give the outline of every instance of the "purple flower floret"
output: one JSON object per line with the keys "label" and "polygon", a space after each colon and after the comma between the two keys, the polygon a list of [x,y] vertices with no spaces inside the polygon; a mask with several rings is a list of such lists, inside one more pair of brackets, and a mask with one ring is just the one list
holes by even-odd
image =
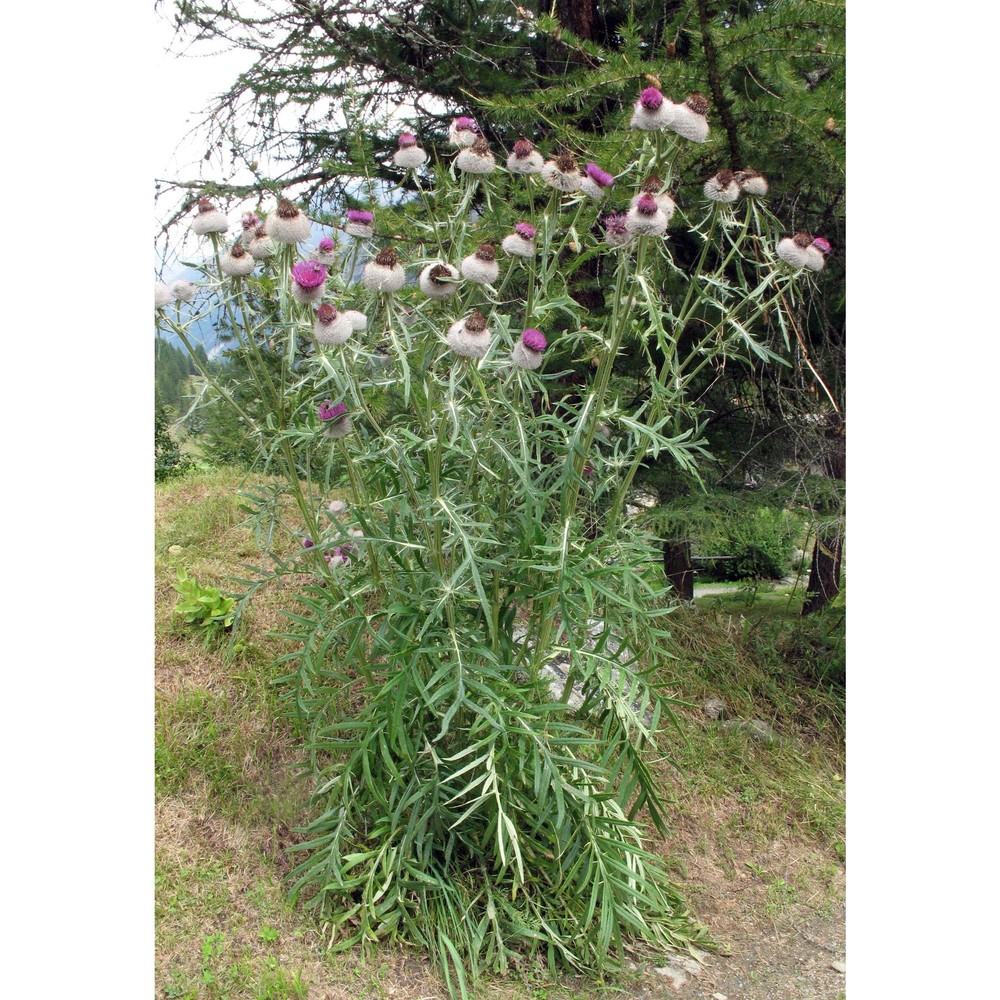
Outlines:
{"label": "purple flower floret", "polygon": [[626,216],[623,214],[609,214],[604,219],[606,231],[616,236],[624,236],[628,234],[626,223]]}
{"label": "purple flower floret", "polygon": [[302,543],[303,547],[307,549],[313,547],[314,545],[313,541],[307,537],[302,539]]}
{"label": "purple flower floret", "polygon": [[640,214],[652,216],[658,211],[658,206],[655,199],[647,193],[643,193],[636,205],[636,209]]}
{"label": "purple flower floret", "polygon": [[415,135],[407,132],[403,132],[398,137],[398,145],[400,149],[410,148],[416,145],[417,141]]}
{"label": "purple flower floret", "polygon": [[614,177],[599,167],[594,163],[587,163],[586,173],[592,180],[603,188],[611,187],[614,183]]}
{"label": "purple flower floret", "polygon": [[347,210],[347,218],[349,222],[370,225],[374,218],[373,213],[361,210]]}
{"label": "purple flower floret", "polygon": [[515,232],[526,240],[530,240],[534,238],[536,234],[536,229],[532,226],[530,224],[521,222],[516,224],[514,227]]}
{"label": "purple flower floret", "polygon": [[466,116],[460,116],[455,119],[454,124],[454,128],[461,130],[467,129],[478,133],[478,126],[473,118]]}
{"label": "purple flower floret", "polygon": [[298,286],[304,289],[313,289],[319,287],[326,280],[328,273],[327,268],[317,261],[300,261],[292,267],[292,278]]}
{"label": "purple flower floret", "polygon": [[829,253],[831,249],[831,245],[828,240],[822,237],[816,237],[811,244],[825,254]]}
{"label": "purple flower floret", "polygon": [[537,329],[527,329],[522,332],[521,339],[522,344],[529,349],[539,353],[545,350],[546,346],[546,340],[543,334]]}
{"label": "purple flower floret", "polygon": [[248,212],[242,216],[242,228],[246,231],[255,230],[263,224],[259,216],[252,212]]}
{"label": "purple flower floret", "polygon": [[664,100],[663,94],[656,87],[650,86],[641,92],[639,101],[642,106],[650,110],[655,110],[660,108]]}
{"label": "purple flower floret", "polygon": [[324,421],[334,420],[344,416],[347,412],[346,404],[340,403],[335,404],[331,401],[327,400],[319,404],[318,411],[319,418]]}
{"label": "purple flower floret", "polygon": [[329,252],[334,251],[335,245],[332,239],[328,237],[324,237],[319,242],[319,250],[325,252]]}

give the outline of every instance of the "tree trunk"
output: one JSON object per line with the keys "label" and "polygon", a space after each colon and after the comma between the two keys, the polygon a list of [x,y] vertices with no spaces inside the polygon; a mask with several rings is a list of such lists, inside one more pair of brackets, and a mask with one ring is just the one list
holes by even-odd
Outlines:
{"label": "tree trunk", "polygon": [[834,533],[818,535],[814,544],[812,561],[807,590],[807,599],[803,606],[802,612],[803,616],[823,610],[839,593],[843,537],[838,529]]}
{"label": "tree trunk", "polygon": [[675,540],[663,542],[663,558],[665,574],[680,598],[685,601],[693,601],[693,570],[691,564],[691,546],[689,540]]}
{"label": "tree trunk", "polygon": [[[817,531],[807,591],[807,598],[802,609],[802,616],[821,611],[839,594],[843,541],[843,530],[837,526]],[[846,476],[845,424],[842,419],[836,421],[828,431],[831,445],[822,462],[825,474],[833,479],[844,480]]]}

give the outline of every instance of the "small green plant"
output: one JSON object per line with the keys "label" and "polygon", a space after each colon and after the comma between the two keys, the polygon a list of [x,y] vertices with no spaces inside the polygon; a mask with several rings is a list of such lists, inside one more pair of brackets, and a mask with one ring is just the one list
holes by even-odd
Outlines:
{"label": "small green plant", "polygon": [[259,932],[259,935],[262,940],[268,943],[272,943],[278,939],[279,933],[277,929],[269,926],[262,926]]}
{"label": "small green plant", "polygon": [[183,615],[186,623],[199,625],[207,630],[210,636],[220,628],[230,629],[235,619],[236,598],[224,596],[217,587],[203,587],[194,577],[189,577],[182,566],[177,571],[177,582],[172,587],[183,596],[175,608],[176,613]]}

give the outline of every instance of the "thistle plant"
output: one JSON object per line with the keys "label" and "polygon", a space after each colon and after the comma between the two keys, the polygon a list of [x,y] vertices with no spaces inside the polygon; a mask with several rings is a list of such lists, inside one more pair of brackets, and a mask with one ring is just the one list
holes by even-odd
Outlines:
{"label": "thistle plant", "polygon": [[[622,114],[632,125],[617,164],[588,163],[580,150],[538,150],[524,137],[510,150],[492,149],[475,120],[462,116],[450,129],[451,150],[425,152],[412,129],[399,137],[396,207],[351,208],[314,249],[306,215],[285,199],[230,244],[207,206],[195,221],[213,247],[197,297],[176,305],[157,298],[158,324],[188,344],[191,322],[210,313],[235,336],[259,407],[246,407],[215,373],[203,374],[237,410],[284,487],[249,497],[272,565],[260,580],[285,572],[310,573],[285,637],[295,641],[283,682],[287,705],[307,725],[314,817],[304,833],[293,891],[323,918],[333,949],[395,937],[427,948],[456,995],[483,971],[502,971],[533,952],[555,966],[591,973],[619,968],[628,944],[664,949],[706,941],[655,855],[643,847],[643,821],[665,834],[670,824],[649,760],[668,757],[670,706],[659,671],[669,656],[671,595],[659,567],[659,543],[628,520],[625,504],[642,463],[669,460],[694,476],[705,453],[695,389],[704,373],[732,359],[781,360],[787,307],[830,245],[784,234],[762,200],[768,183],[754,171],[724,167],[704,184],[704,202],[678,207],[673,197],[680,144],[707,136],[707,100],[696,94],[677,104],[649,87]],[[645,359],[640,386],[615,376],[615,361],[625,352]],[[597,283],[605,304],[583,305],[586,280]],[[266,236],[273,252],[253,252]]]}

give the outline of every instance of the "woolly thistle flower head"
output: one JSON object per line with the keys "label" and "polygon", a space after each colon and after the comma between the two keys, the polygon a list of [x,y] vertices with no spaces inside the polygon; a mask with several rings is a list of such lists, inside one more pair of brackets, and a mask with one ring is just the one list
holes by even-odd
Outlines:
{"label": "woolly thistle flower head", "polygon": [[365,330],[367,326],[367,317],[361,312],[354,310],[345,310],[342,314],[344,318],[348,319],[351,324],[353,332],[357,332]]}
{"label": "woolly thistle flower head", "polygon": [[650,131],[666,128],[674,118],[674,105],[666,99],[658,88],[651,86],[643,90],[634,105],[630,126],[641,130]]}
{"label": "woolly thistle flower head", "polygon": [[643,192],[639,197],[635,205],[630,208],[625,218],[626,229],[634,235],[650,235],[657,236],[665,234],[668,225],[668,219],[666,215],[659,207],[655,198],[650,194]]}
{"label": "woolly thistle flower head", "polygon": [[709,125],[706,116],[710,106],[710,102],[702,93],[691,93],[683,103],[674,105],[673,115],[668,127],[681,136],[695,142],[702,143],[707,139],[709,132]]}
{"label": "woolly thistle flower head", "polygon": [[526,257],[534,256],[536,249],[534,241],[536,231],[534,227],[527,223],[521,222],[514,225],[514,233],[505,237],[501,244],[502,248],[506,253],[517,256]]}
{"label": "woolly thistle flower head", "polygon": [[611,214],[604,217],[605,235],[605,242],[612,247],[620,247],[630,242],[633,237],[626,224],[626,214]]}
{"label": "woolly thistle flower head", "polygon": [[345,227],[347,234],[357,238],[369,238],[374,235],[373,220],[373,213],[363,210],[349,209],[346,214],[347,223]]}
{"label": "woolly thistle flower head", "polygon": [[587,164],[586,170],[581,182],[581,190],[594,200],[601,200],[605,194],[615,183],[614,177],[592,162]]}
{"label": "woolly thistle flower head", "polygon": [[256,264],[256,260],[241,243],[237,242],[224,254],[220,258],[219,265],[222,272],[227,275],[234,276],[243,276],[251,274]]}
{"label": "woolly thistle flower head", "polygon": [[392,293],[398,291],[403,285],[405,281],[405,272],[399,261],[398,256],[392,247],[387,247],[380,251],[374,259],[369,261],[365,266],[360,280],[365,287],[373,291],[383,293]]}
{"label": "woolly thistle flower head", "polygon": [[156,282],[154,286],[154,293],[155,309],[160,309],[164,308],[172,302],[174,297],[170,288],[164,282]]}
{"label": "woolly thistle flower head", "polygon": [[765,177],[757,171],[750,169],[746,169],[735,172],[735,178],[740,187],[741,191],[745,194],[753,196],[762,196],[767,194],[768,190],[768,183]]}
{"label": "woolly thistle flower head", "polygon": [[345,404],[341,403],[334,404],[330,399],[319,404],[318,411],[319,419],[325,424],[323,432],[326,436],[333,438],[341,438],[353,431],[353,425]]}
{"label": "woolly thistle flower head", "polygon": [[211,233],[224,233],[229,229],[227,217],[217,210],[213,202],[206,197],[200,197],[197,204],[198,211],[191,223],[191,229],[198,235],[207,235]]}
{"label": "woolly thistle flower head", "polygon": [[255,259],[260,260],[273,255],[274,251],[274,243],[270,236],[268,236],[265,228],[262,226],[257,228],[248,244],[248,249],[250,253]]}
{"label": "woolly thistle flower head", "polygon": [[265,231],[274,241],[289,244],[295,244],[309,238],[311,231],[311,222],[294,203],[287,199],[281,198],[275,211],[268,215],[264,225]]}
{"label": "woolly thistle flower head", "polygon": [[328,237],[324,237],[319,242],[316,249],[312,254],[312,258],[329,267],[331,267],[335,262],[336,257],[335,252],[335,244],[333,240]]}
{"label": "woolly thistle flower head", "polygon": [[396,166],[405,169],[414,169],[424,164],[428,158],[427,153],[417,145],[417,137],[411,133],[403,132],[398,137],[398,148],[393,155],[393,161]]}
{"label": "woolly thistle flower head", "polygon": [[315,289],[324,283],[328,275],[327,267],[318,261],[299,261],[291,268],[291,273],[294,283],[303,289]]}
{"label": "woolly thistle flower head", "polygon": [[805,266],[810,269],[817,272],[823,269],[825,262],[825,256],[831,249],[830,243],[825,239],[821,237],[812,240],[810,244],[805,248]]}
{"label": "woolly thistle flower head", "polygon": [[184,302],[190,302],[193,298],[197,290],[195,285],[189,281],[183,279],[179,279],[170,284],[170,292],[174,299]]}
{"label": "woolly thistle flower head", "polygon": [[536,329],[530,328],[523,331],[520,338],[515,344],[511,354],[511,358],[514,364],[523,368],[534,370],[541,366],[543,358],[543,353],[547,345],[544,335]]}
{"label": "woolly thistle flower head", "polygon": [[475,253],[464,258],[461,264],[461,272],[463,277],[470,281],[481,284],[491,284],[497,279],[499,272],[499,266],[496,260],[496,249],[493,243],[483,242],[477,249]]}
{"label": "woolly thistle flower head", "polygon": [[474,174],[488,174],[495,170],[495,159],[485,138],[478,136],[470,146],[462,149],[458,154],[455,161],[456,168],[464,172]]}
{"label": "woolly thistle flower head", "polygon": [[736,201],[740,193],[740,187],[732,170],[725,169],[718,172],[706,181],[703,188],[705,196],[710,200],[721,203],[730,203]]}
{"label": "woolly thistle flower head", "polygon": [[326,509],[332,516],[336,516],[340,514],[345,513],[347,509],[347,505],[345,501],[338,499],[333,499]]}
{"label": "woolly thistle flower head", "polygon": [[312,303],[321,299],[325,289],[325,284],[328,273],[326,266],[315,260],[297,262],[291,269],[292,284],[290,289],[293,298],[300,303]]}
{"label": "woolly thistle flower head", "polygon": [[777,255],[783,262],[796,269],[807,266],[811,260],[808,252],[811,248],[822,262],[822,253],[812,248],[813,240],[811,234],[800,232],[791,237],[782,239],[777,246]]}
{"label": "woolly thistle flower head", "polygon": [[458,270],[449,264],[441,262],[435,262],[424,268],[419,275],[418,284],[423,293],[432,299],[443,299],[457,293],[459,274]]}
{"label": "woolly thistle flower head", "polygon": [[456,322],[449,328],[446,339],[451,350],[459,356],[478,359],[484,357],[489,350],[491,339],[491,335],[485,315],[479,309],[474,309],[468,316]]}
{"label": "woolly thistle flower head", "polygon": [[669,224],[676,210],[676,205],[670,195],[665,191],[663,182],[658,175],[650,175],[641,186],[640,191],[631,201],[630,208],[636,207],[643,193],[653,197],[657,205],[666,216]]}
{"label": "woolly thistle flower head", "polygon": [[251,234],[262,225],[262,221],[256,213],[248,212],[242,216],[241,223],[244,234]]}
{"label": "woolly thistle flower head", "polygon": [[548,185],[562,192],[570,193],[580,190],[582,176],[577,167],[575,159],[570,153],[565,152],[546,162],[541,171],[542,180]]}
{"label": "woolly thistle flower head", "polygon": [[524,137],[515,141],[512,152],[508,157],[506,164],[508,171],[523,175],[540,173],[543,168],[545,162],[543,158],[530,141]]}
{"label": "woolly thistle flower head", "polygon": [[338,313],[336,307],[329,303],[323,303],[318,307],[313,332],[316,342],[326,345],[338,345],[349,339],[353,332],[353,328],[350,318],[343,314]]}
{"label": "woolly thistle flower head", "polygon": [[473,118],[466,116],[458,116],[452,123],[449,129],[449,141],[453,146],[464,147],[471,146],[480,132],[478,125]]}

